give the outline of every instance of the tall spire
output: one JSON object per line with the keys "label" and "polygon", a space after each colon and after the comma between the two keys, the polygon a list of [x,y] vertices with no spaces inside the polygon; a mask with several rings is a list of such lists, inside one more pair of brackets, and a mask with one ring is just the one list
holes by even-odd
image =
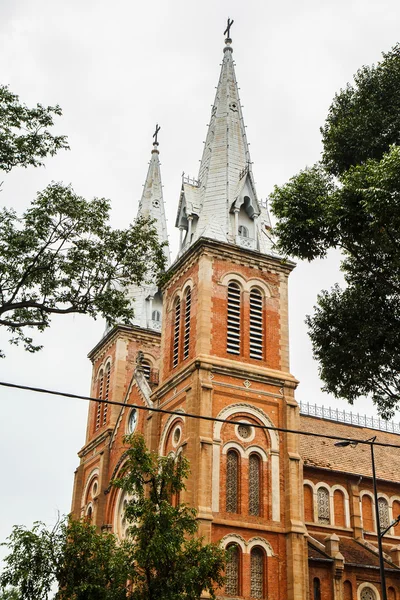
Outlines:
{"label": "tall spire", "polygon": [[[232,55],[233,51],[229,30],[234,21],[228,20],[222,66],[214,102],[212,107],[209,125],[197,180],[189,179],[183,176],[180,200],[176,225],[181,229],[182,249],[184,250],[200,237],[205,237],[239,245],[256,250],[270,253],[270,242],[262,229],[270,225],[266,209],[258,200],[252,172],[252,167]],[[183,233],[186,229],[186,234],[183,240]]]}
{"label": "tall spire", "polygon": [[[139,203],[138,212],[138,217],[148,217],[154,220],[154,226],[156,229],[160,243],[168,242],[167,230],[162,187],[158,145],[159,147],[158,136],[160,128],[157,123],[154,135],[153,148],[151,152],[151,157],[141,199]],[[139,286],[133,285],[128,288],[128,293],[132,298],[134,302],[134,309],[135,313],[133,324],[145,328],[161,330],[161,295],[155,283],[150,283]],[[170,265],[170,255],[168,246],[164,246],[164,250],[168,268]]]}
{"label": "tall spire", "polygon": [[[154,221],[154,225],[158,234],[159,243],[168,242],[165,212],[162,189],[161,175],[159,158],[158,141],[158,132],[161,130],[157,123],[155,132],[153,135],[154,140],[153,144],[153,148],[151,152],[151,158],[141,198],[138,209],[138,217],[151,217]],[[164,247],[168,267],[170,264],[170,259],[168,246]]]}

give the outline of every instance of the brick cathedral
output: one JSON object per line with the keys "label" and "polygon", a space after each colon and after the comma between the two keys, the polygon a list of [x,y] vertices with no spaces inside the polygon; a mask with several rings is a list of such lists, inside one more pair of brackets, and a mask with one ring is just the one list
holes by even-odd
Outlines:
{"label": "brick cathedral", "polygon": [[[148,407],[160,407],[177,412],[172,416],[92,401],[89,410],[85,446],[79,451],[80,464],[76,471],[72,507],[74,517],[88,515],[98,527],[125,536],[124,505],[127,501],[122,490],[110,489],[110,480],[116,477],[124,459],[123,435],[137,431],[144,434],[148,447],[162,455],[183,453],[190,461],[191,475],[181,499],[197,509],[201,535],[226,547],[233,546],[226,572],[226,584],[219,596],[276,600],[380,600],[381,592],[369,447],[337,448],[332,440],[254,428],[259,425],[322,433],[365,440],[376,434],[381,442],[400,443],[399,434],[373,431],[370,423],[347,424],[336,415],[300,410],[294,394],[298,382],[289,370],[288,307],[288,278],[295,265],[274,252],[267,208],[257,197],[232,56],[231,38],[225,40],[221,70],[197,180],[183,177],[176,220],[181,245],[168,282],[161,290],[153,283],[127,289],[135,308],[135,322],[130,326],[117,325],[107,331],[89,355],[93,365],[91,397]],[[376,448],[380,525],[387,527],[400,513],[400,451]],[[160,241],[168,241],[156,136],[138,214],[154,218]],[[388,600],[400,599],[400,525],[391,526],[383,541]],[[238,425],[187,418],[187,412],[242,422]]]}

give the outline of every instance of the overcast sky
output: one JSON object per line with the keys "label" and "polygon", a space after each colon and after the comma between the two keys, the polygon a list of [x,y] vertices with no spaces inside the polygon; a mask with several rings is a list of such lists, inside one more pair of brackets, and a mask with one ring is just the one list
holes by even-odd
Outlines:
{"label": "overcast sky", "polygon": [[[160,123],[159,145],[172,256],[176,255],[178,236],[174,227],[182,171],[196,177],[219,73],[227,16],[235,20],[232,30],[234,55],[258,195],[263,199],[295,173],[319,159],[321,148],[319,131],[334,93],[346,84],[361,65],[374,62],[398,41],[400,6],[396,0],[283,0],[279,2],[224,0],[153,0],[147,3],[134,0],[0,0],[0,61],[1,83],[6,84],[26,103],[60,104],[64,114],[57,124],[57,132],[68,134],[71,150],[48,160],[45,169],[15,170],[4,178],[0,201],[23,212],[37,192],[53,180],[72,184],[76,192],[87,197],[102,196],[112,199],[112,224],[125,228],[135,215],[147,169],[155,123]],[[0,446],[1,450],[0,541],[8,535],[13,523],[31,525],[34,520],[54,521],[58,512],[69,512],[74,470],[79,462],[76,453],[84,443],[87,403],[1,389]],[[50,332],[36,338],[46,347],[35,356],[8,345],[3,333],[0,343],[8,356],[0,362],[0,379],[88,395],[92,368],[86,354],[100,339],[104,325],[84,317],[55,318]],[[316,264],[299,264],[290,278],[291,369],[300,382],[297,399],[344,408],[345,404],[322,394],[304,323],[305,315],[311,312],[318,291],[340,280],[337,255]],[[361,413],[372,411],[369,405],[362,401],[355,409]]]}

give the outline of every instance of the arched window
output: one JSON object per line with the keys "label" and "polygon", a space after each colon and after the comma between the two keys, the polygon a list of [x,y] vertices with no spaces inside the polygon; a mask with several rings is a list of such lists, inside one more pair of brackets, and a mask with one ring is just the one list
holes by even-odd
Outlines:
{"label": "arched window", "polygon": [[[109,400],[110,382],[110,364],[109,362],[106,368],[105,379],[105,391],[104,398],[107,402]],[[103,414],[102,425],[106,424],[107,420],[108,406],[108,402],[103,403]]]}
{"label": "arched window", "polygon": [[263,297],[261,293],[258,289],[252,289],[250,293],[250,358],[261,360],[263,359]]}
{"label": "arched window", "polygon": [[318,523],[323,524],[330,524],[330,516],[329,495],[329,491],[323,487],[319,487],[317,493],[318,517]]}
{"label": "arched window", "polygon": [[344,527],[346,526],[345,517],[345,498],[343,492],[339,490],[334,490],[334,509],[335,525]]}
{"label": "arched window", "polygon": [[89,505],[86,511],[86,513],[85,518],[88,523],[91,523],[93,518],[93,510],[92,505]]}
{"label": "arched window", "polygon": [[184,361],[189,356],[190,336],[190,325],[191,303],[191,290],[192,289],[188,288],[185,295],[185,300],[184,331],[183,354]]}
{"label": "arched window", "polygon": [[312,522],[314,521],[313,498],[313,491],[312,489],[308,484],[304,485],[304,513],[305,521],[308,522]]}
{"label": "arched window", "polygon": [[[395,520],[400,514],[400,500],[396,500],[392,502],[392,509],[393,519]],[[394,528],[394,533],[396,536],[400,536],[400,523],[398,523]]]}
{"label": "arched window", "polygon": [[320,582],[319,578],[314,578],[313,583],[313,600],[321,600],[321,595]]}
{"label": "arched window", "polygon": [[226,478],[226,511],[232,513],[238,513],[238,492],[239,458],[237,452],[233,450],[229,450],[227,453]]}
{"label": "arched window", "polygon": [[249,458],[249,514],[256,516],[260,515],[260,492],[261,466],[261,462],[260,457],[256,454],[251,454]]}
{"label": "arched window", "polygon": [[344,593],[343,596],[344,600],[353,600],[352,587],[351,582],[347,580],[344,583],[343,589]]}
{"label": "arched window", "polygon": [[[104,373],[103,369],[101,369],[98,376],[98,379],[97,398],[102,400],[103,396]],[[102,402],[98,402],[97,404],[96,419],[95,426],[95,430],[98,430],[100,426],[101,421],[102,407]]]}
{"label": "arched window", "polygon": [[152,320],[156,322],[160,322],[161,320],[161,312],[158,310],[153,310],[152,313]]}
{"label": "arched window", "polygon": [[373,507],[372,500],[370,496],[365,493],[362,497],[362,519],[364,532],[365,531],[373,532],[375,530],[373,514]]}
{"label": "arched window", "polygon": [[396,600],[396,598],[397,598],[395,589],[391,586],[388,589],[388,595],[387,593],[388,600]]}
{"label": "arched window", "polygon": [[240,236],[245,237],[249,237],[249,232],[246,226],[240,225],[238,228],[238,232]]}
{"label": "arched window", "polygon": [[375,591],[370,587],[364,587],[362,591],[361,592],[360,600],[377,600],[377,597]]}
{"label": "arched window", "polygon": [[227,353],[239,355],[240,351],[241,325],[241,291],[239,285],[234,282],[230,282],[228,286],[227,318]]}
{"label": "arched window", "polygon": [[175,304],[175,314],[174,325],[173,348],[173,368],[176,367],[179,361],[179,356],[180,334],[180,327],[181,305],[180,300],[181,299],[177,298]]}
{"label": "arched window", "polygon": [[147,360],[143,360],[142,363],[142,367],[144,375],[147,380],[150,380],[151,368],[151,363]]}
{"label": "arched window", "polygon": [[380,528],[381,530],[385,529],[390,525],[389,510],[388,503],[386,499],[382,497],[381,496],[378,500],[378,510],[379,514]]}
{"label": "arched window", "polygon": [[265,556],[263,550],[260,548],[256,547],[251,550],[250,563],[250,574],[251,592],[250,594],[252,598],[260,599],[264,598],[264,572]]}
{"label": "arched window", "polygon": [[238,545],[232,544],[227,547],[228,553],[226,564],[225,577],[226,575],[225,587],[225,591],[226,595],[233,596],[239,596],[239,579],[240,557],[240,553]]}

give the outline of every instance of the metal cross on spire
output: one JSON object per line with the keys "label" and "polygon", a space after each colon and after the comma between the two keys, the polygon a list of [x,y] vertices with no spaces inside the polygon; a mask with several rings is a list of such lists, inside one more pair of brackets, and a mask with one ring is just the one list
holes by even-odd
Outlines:
{"label": "metal cross on spire", "polygon": [[232,21],[228,16],[227,22],[227,26],[225,32],[224,30],[224,35],[228,36],[226,37],[229,38],[230,38],[230,28],[234,22],[233,18]]}
{"label": "metal cross on spire", "polygon": [[160,128],[157,123],[156,126],[155,133],[153,134],[154,142],[152,143],[157,144],[158,144],[158,132],[159,132],[161,128]]}

